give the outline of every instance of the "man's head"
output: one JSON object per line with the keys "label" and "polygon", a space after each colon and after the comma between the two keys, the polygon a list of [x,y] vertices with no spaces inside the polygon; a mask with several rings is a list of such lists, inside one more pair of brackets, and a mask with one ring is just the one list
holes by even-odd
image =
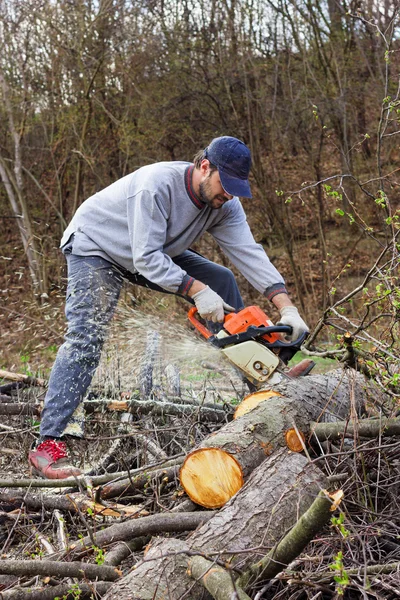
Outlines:
{"label": "man's head", "polygon": [[252,197],[248,178],[251,166],[251,158],[250,151],[244,143],[236,138],[228,136],[223,136],[214,139],[204,151],[195,156],[195,166],[198,168],[204,167],[204,161],[208,161],[209,170],[208,177],[210,178],[216,169],[218,172],[218,178],[223,190],[227,196]]}

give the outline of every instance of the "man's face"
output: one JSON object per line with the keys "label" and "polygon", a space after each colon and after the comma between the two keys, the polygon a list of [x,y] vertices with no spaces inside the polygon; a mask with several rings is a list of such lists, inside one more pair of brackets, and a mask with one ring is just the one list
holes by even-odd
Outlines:
{"label": "man's face", "polygon": [[200,200],[213,209],[220,209],[224,203],[232,199],[234,197],[227,193],[222,187],[218,171],[217,170],[208,174],[200,184],[199,191]]}

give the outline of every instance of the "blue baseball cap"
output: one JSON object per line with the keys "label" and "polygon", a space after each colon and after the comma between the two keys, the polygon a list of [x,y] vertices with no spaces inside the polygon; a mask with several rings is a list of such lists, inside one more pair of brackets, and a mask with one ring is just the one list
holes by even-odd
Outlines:
{"label": "blue baseball cap", "polygon": [[252,196],[248,179],[251,166],[251,156],[249,148],[243,142],[236,138],[228,136],[224,136],[213,139],[204,152],[205,157],[214,165],[217,167],[222,185],[225,191],[230,195],[242,197],[251,198]]}

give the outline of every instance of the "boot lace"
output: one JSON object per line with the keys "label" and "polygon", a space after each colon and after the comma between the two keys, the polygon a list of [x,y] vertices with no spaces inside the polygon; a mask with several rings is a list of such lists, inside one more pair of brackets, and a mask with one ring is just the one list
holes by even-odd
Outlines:
{"label": "boot lace", "polygon": [[49,453],[51,457],[55,462],[62,458],[67,458],[67,450],[65,442],[50,439],[48,440],[44,440],[37,448],[37,450],[44,450]]}

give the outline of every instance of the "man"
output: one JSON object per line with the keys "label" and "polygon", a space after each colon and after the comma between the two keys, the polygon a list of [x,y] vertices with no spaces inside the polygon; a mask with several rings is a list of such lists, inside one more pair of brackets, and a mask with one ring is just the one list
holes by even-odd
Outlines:
{"label": "man", "polygon": [[53,367],[41,420],[40,438],[29,454],[29,462],[39,474],[48,478],[60,479],[81,474],[79,470],[70,464],[62,434],[78,404],[82,401],[99,361],[107,326],[114,312],[124,279],[157,290],[181,295],[194,302],[200,315],[216,324],[224,321],[224,312],[243,308],[243,301],[231,270],[209,261],[188,248],[206,231],[214,237],[230,260],[257,290],[274,303],[281,316],[280,322],[293,327],[292,339],[296,339],[308,328],[288,297],[282,277],[269,260],[261,245],[256,244],[247,223],[245,214],[238,197],[252,198],[248,180],[251,164],[250,152],[245,144],[236,138],[225,136],[214,139],[207,148],[196,156],[193,164],[186,162],[163,162],[142,167],[89,198],[80,206],[63,236],[61,246],[68,264],[68,283],[66,303],[68,330]]}

